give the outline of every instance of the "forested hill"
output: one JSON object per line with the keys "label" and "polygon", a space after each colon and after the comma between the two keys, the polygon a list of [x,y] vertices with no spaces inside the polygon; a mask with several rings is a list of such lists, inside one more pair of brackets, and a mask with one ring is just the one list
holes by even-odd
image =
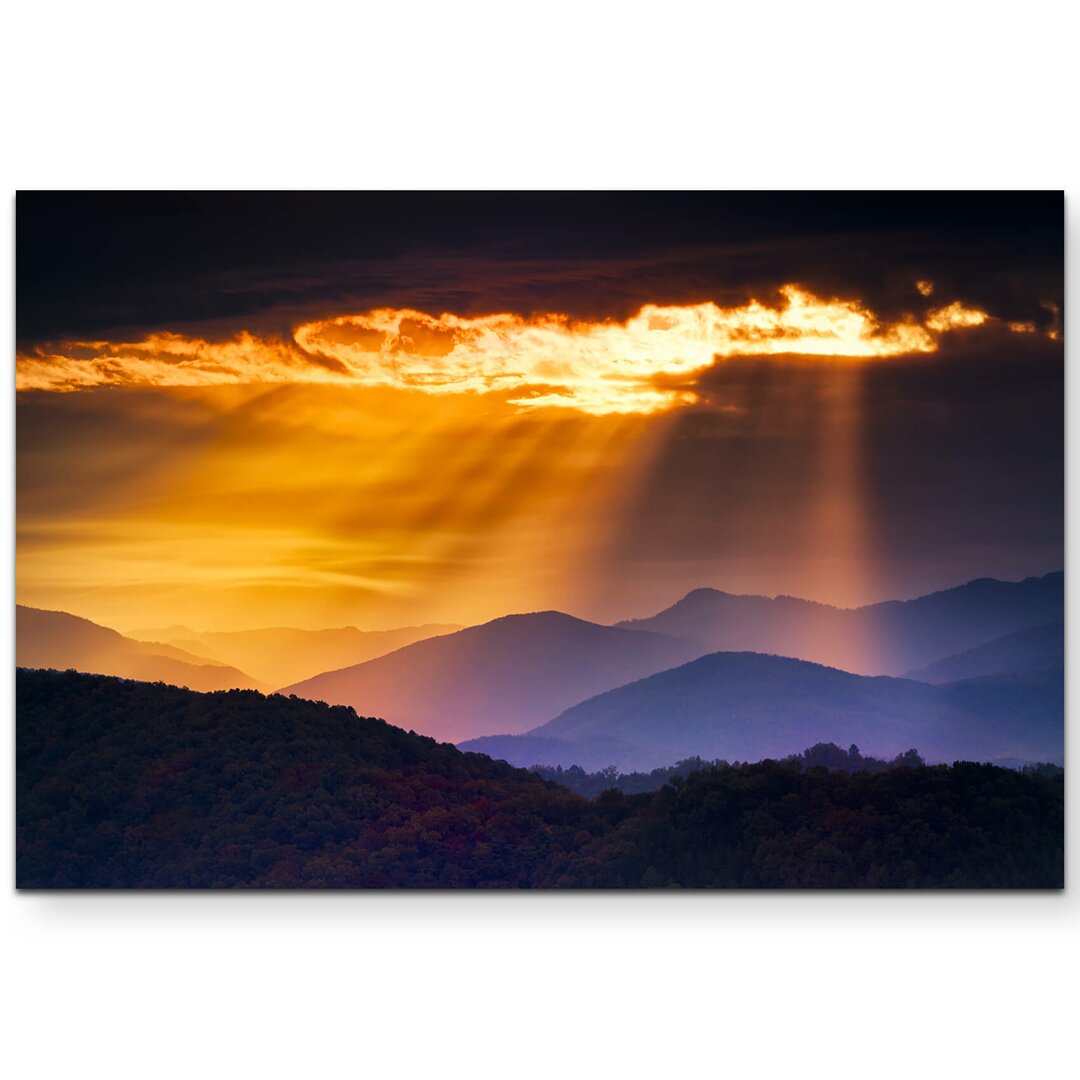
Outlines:
{"label": "forested hill", "polygon": [[[625,794],[635,794],[654,791],[677,779],[682,780],[694,772],[731,768],[731,764],[724,759],[710,760],[693,757],[677,762],[673,765],[644,772],[622,773],[614,765],[595,772],[587,772],[579,766],[570,767],[535,765],[530,769],[545,779],[554,781],[580,794],[594,798],[607,790],[617,790]],[[862,755],[856,745],[845,750],[833,743],[819,743],[800,754],[789,755],[782,760],[782,764],[792,764],[802,769],[820,767],[848,772],[882,772],[888,769],[926,765],[920,754],[912,749],[890,761]],[[1048,763],[1036,766],[1049,775],[1062,770],[1057,766]]]}
{"label": "forested hill", "polygon": [[828,887],[1061,887],[1063,876],[1063,786],[1061,776],[1028,775],[984,765],[909,767],[853,774],[780,762],[702,769],[650,793],[627,796],[611,790],[590,801],[534,774],[355,715],[353,709],[243,690],[202,694],[167,686],[68,672],[20,670],[17,674],[17,887]]}
{"label": "forested hill", "polygon": [[542,883],[547,872],[548,847],[564,828],[573,835],[591,815],[587,801],[528,772],[397,728],[377,719],[358,717],[352,708],[248,691],[195,693],[175,687],[69,672],[17,671],[17,883],[19,887],[438,886],[526,886]]}

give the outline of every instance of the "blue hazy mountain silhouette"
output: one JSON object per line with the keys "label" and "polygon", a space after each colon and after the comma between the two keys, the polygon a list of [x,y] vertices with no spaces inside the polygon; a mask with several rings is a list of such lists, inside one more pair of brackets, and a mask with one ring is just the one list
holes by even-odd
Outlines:
{"label": "blue hazy mountain silhouette", "polygon": [[[379,658],[292,683],[281,692],[343,704],[438,738],[460,740],[486,735],[524,733],[586,699],[714,652],[748,652],[789,656],[860,674],[897,674],[1017,630],[1062,619],[1063,575],[1059,573],[1017,582],[980,580],[914,600],[846,610],[792,598],[741,597],[702,588],[650,619],[605,627],[554,611],[506,616],[482,625],[411,644]],[[829,737],[826,732],[808,731],[809,741],[782,747],[784,754]],[[656,763],[666,765],[677,759],[669,753]],[[696,744],[688,752],[711,756]]]}
{"label": "blue hazy mountain silhouette", "polygon": [[576,705],[524,735],[480,738],[461,743],[461,749],[482,752],[518,765],[549,764],[597,769],[613,764],[624,770],[649,770],[692,756],[742,761],[785,756],[817,741],[859,746],[863,752],[888,758],[914,747],[930,760],[991,760],[1005,758],[1061,762],[1063,753],[1063,674],[1059,671],[996,676],[939,686],[891,677],[866,677],[796,659],[752,653],[720,652],[610,691]]}
{"label": "blue hazy mountain silhouette", "polygon": [[957,654],[946,657],[928,666],[907,672],[905,677],[933,683],[941,683],[1005,673],[1035,671],[1064,667],[1064,626],[1061,622],[1044,626],[1033,627],[1005,635]]}
{"label": "blue hazy mountain silhouette", "polygon": [[1061,571],[1016,582],[982,579],[907,601],[888,601],[851,610],[790,597],[740,596],[709,589],[696,589],[670,607],[649,618],[618,623],[621,627],[659,632],[694,642],[701,654],[717,651],[751,651],[802,658],[862,674],[900,675],[1016,631],[1064,621],[1064,575]]}

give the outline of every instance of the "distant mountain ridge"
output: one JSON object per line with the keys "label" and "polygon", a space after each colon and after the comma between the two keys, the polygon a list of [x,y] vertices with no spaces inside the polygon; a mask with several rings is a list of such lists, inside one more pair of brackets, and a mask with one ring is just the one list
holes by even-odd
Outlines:
{"label": "distant mountain ridge", "polygon": [[145,681],[161,681],[193,690],[262,689],[267,687],[236,668],[167,644],[135,641],[111,629],[65,612],[51,611],[16,605],[16,666],[28,668],[74,669],[94,674],[110,675]]}
{"label": "distant mountain ridge", "polygon": [[298,682],[322,673],[373,659],[419,640],[454,632],[462,627],[448,624],[427,624],[380,631],[362,631],[352,626],[314,630],[279,627],[239,631],[195,631],[183,626],[133,631],[129,635],[139,640],[162,640],[248,671],[268,687]]}
{"label": "distant mountain ridge", "polygon": [[1063,737],[1063,681],[1061,672],[992,677],[941,686],[882,676],[861,676],[796,659],[752,653],[720,652],[606,692],[576,705],[523,735],[480,738],[459,743],[460,748],[485,753],[521,765],[552,765],[649,770],[692,756],[742,761],[782,757],[811,742],[853,743],[874,756],[890,757],[917,746],[929,760],[1013,758],[1062,762]]}
{"label": "distant mountain ridge", "polygon": [[[491,734],[522,734],[565,709],[604,692],[713,652],[751,652],[792,657],[859,674],[894,676],[1000,635],[1063,618],[1063,574],[1055,573],[1014,583],[982,579],[910,601],[888,602],[858,609],[841,609],[791,597],[734,596],[708,589],[694,590],[676,604],[650,618],[604,627],[555,611],[515,615],[404,647],[381,657],[286,685],[281,692],[348,705],[438,738],[461,740]],[[826,736],[810,731],[810,742]],[[676,759],[666,755],[660,765]]]}
{"label": "distant mountain ridge", "polygon": [[[286,683],[282,692],[354,706],[360,713],[380,715],[399,726],[453,741],[508,734],[548,739],[534,730],[597,696],[717,652],[786,656],[862,675],[907,673],[933,683],[1040,669],[1059,655],[1052,635],[1060,636],[1064,605],[1062,572],[1016,582],[981,579],[909,601],[892,601],[856,609],[842,609],[792,597],[739,596],[699,588],[651,618],[604,626],[553,611],[511,615],[460,630],[434,625],[367,633],[349,627],[310,632],[285,628],[197,634],[184,627],[167,627],[170,643],[139,642],[65,613],[19,608],[17,662],[22,666],[71,668],[211,690],[235,687],[267,689]],[[682,755],[712,756],[705,746],[670,747],[655,763],[666,766]],[[986,696],[970,689],[961,711],[992,706]],[[831,737],[826,731],[799,732],[800,746]],[[1035,693],[1021,681],[1020,691],[1010,684],[1007,695]]]}
{"label": "distant mountain ridge", "polygon": [[527,729],[577,702],[605,690],[682,663],[694,655],[694,645],[655,633],[602,626],[552,611],[507,616],[455,633],[420,641],[379,658],[284,687],[280,692],[345,705],[440,739],[459,739],[488,732]]}
{"label": "distant mountain ridge", "polygon": [[946,657],[924,668],[908,672],[904,677],[934,683],[943,683],[995,674],[1037,671],[1064,667],[1064,624],[1056,623],[1013,632],[954,655]]}
{"label": "distant mountain ridge", "polygon": [[656,631],[694,643],[702,654],[717,651],[749,651],[796,657],[860,674],[901,675],[1002,636],[1033,627],[1064,622],[1064,575],[1061,571],[1012,583],[985,578],[907,601],[889,601],[854,609],[844,609],[791,597],[740,596],[709,589],[697,589],[652,617],[617,623],[620,628]]}

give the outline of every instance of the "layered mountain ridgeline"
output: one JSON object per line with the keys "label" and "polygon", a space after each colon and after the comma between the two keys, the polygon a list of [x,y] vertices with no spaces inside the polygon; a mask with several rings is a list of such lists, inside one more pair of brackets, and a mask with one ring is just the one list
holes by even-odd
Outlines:
{"label": "layered mountain ridgeline", "polygon": [[199,632],[179,625],[156,630],[131,631],[129,636],[142,641],[162,641],[240,668],[263,682],[267,689],[304,680],[324,672],[363,662],[393,651],[419,640],[453,632],[461,628],[456,625],[429,624],[381,631],[362,631],[352,626],[315,630],[272,628],[230,632]]}
{"label": "layered mountain ridgeline", "polygon": [[85,619],[62,612],[40,610],[19,605],[16,609],[16,663],[19,667],[69,669],[149,681],[162,681],[196,690],[240,689],[270,689],[244,672],[219,661],[194,654],[166,643],[137,641]]}
{"label": "layered mountain ridgeline", "polygon": [[[1062,619],[1064,577],[1059,573],[1012,583],[986,579],[914,600],[845,611],[800,599],[737,596],[701,589],[652,618],[605,628],[555,611],[516,615],[415,643],[372,660],[285,685],[283,692],[355,707],[437,738],[460,740],[498,733],[522,734],[583,700],[715,651],[748,650],[804,659],[865,674],[899,673],[1003,636]],[[984,650],[972,675],[1029,670],[1033,653],[1021,639]],[[646,759],[591,757],[573,762],[585,766],[667,764],[681,754],[709,754],[709,747],[679,744]],[[513,758],[523,764],[564,762],[560,747],[538,746],[536,759]],[[799,731],[800,742],[832,737],[829,732]],[[791,742],[761,750],[790,752]]]}
{"label": "layered mountain ridgeline", "polygon": [[658,634],[600,626],[557,612],[543,612],[505,617],[449,635],[421,641],[374,660],[286,687],[280,692],[355,707],[358,711],[376,714],[393,723],[442,739],[462,739],[489,732],[525,731],[571,705],[600,692],[676,665],[697,654],[694,645]]}
{"label": "layered mountain ridgeline", "polygon": [[995,674],[1026,672],[1064,668],[1064,624],[1056,623],[1015,632],[982,644],[958,654],[944,658],[931,665],[907,673],[905,677],[932,683],[945,683]]}
{"label": "layered mountain ridgeline", "polygon": [[19,887],[722,887],[1061,887],[1063,876],[1063,787],[1061,778],[976,765],[849,773],[774,762],[701,770],[649,794],[626,796],[611,790],[592,802],[527,772],[356,715],[351,709],[245,691],[199,694],[171,687],[68,672],[18,671],[16,880]]}
{"label": "layered mountain ridgeline", "polygon": [[1014,632],[1064,621],[1064,575],[1059,572],[1015,582],[984,579],[908,601],[891,601],[854,609],[841,609],[797,598],[730,595],[713,589],[697,589],[671,607],[652,617],[617,624],[623,628],[653,631],[693,642],[700,654],[718,651],[752,651],[800,658],[863,674],[900,675]]}
{"label": "layered mountain ridgeline", "polygon": [[521,766],[556,765],[594,770],[613,765],[622,770],[650,770],[687,757],[749,761],[785,757],[795,747],[821,742],[855,745],[888,759],[914,746],[934,761],[1012,759],[1063,762],[1063,676],[1060,671],[998,676],[941,686],[887,677],[865,677],[799,660],[751,653],[716,653],[584,701],[524,735],[494,736],[464,741],[459,745]]}

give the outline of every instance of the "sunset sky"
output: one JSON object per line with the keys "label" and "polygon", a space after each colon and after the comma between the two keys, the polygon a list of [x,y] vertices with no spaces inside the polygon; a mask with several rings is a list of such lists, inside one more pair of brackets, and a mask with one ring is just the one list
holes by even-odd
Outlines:
{"label": "sunset sky", "polygon": [[116,194],[19,194],[17,201],[17,601],[72,612],[122,630],[183,623],[197,629],[479,622],[508,612],[555,608],[602,622],[652,613],[695,587],[803,596],[844,605],[910,596],[980,576],[1017,578],[1063,567],[1062,199],[1060,193],[690,194]]}

